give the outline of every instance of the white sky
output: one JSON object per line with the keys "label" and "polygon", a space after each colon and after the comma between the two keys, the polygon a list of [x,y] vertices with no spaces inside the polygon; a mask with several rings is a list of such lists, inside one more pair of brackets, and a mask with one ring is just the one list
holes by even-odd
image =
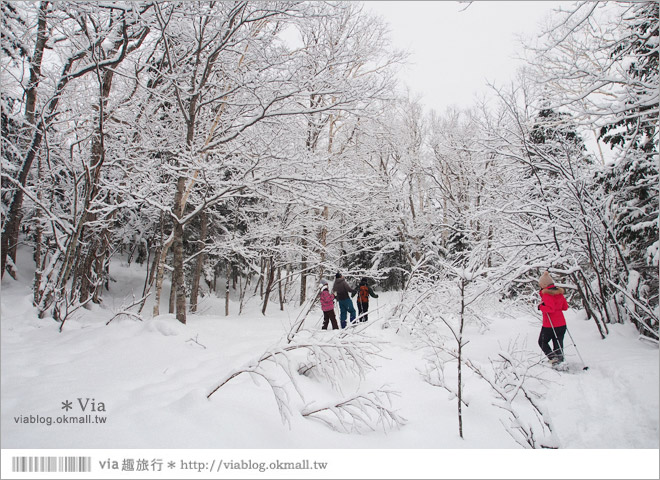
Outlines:
{"label": "white sky", "polygon": [[392,43],[395,47],[410,52],[409,64],[401,74],[401,80],[411,88],[411,95],[422,94],[421,104],[442,113],[450,104],[465,107],[472,106],[476,95],[488,92],[487,81],[500,85],[509,83],[521,62],[514,58],[523,52],[518,39],[519,34],[530,36],[541,31],[542,20],[559,5],[569,6],[574,2],[540,1],[482,1],[470,4],[451,1],[387,1],[365,2],[365,9],[383,17],[390,26]]}

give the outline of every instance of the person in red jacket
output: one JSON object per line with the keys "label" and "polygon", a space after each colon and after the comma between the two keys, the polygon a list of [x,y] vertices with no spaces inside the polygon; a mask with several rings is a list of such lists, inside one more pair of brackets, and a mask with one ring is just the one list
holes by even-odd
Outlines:
{"label": "person in red jacket", "polygon": [[[564,290],[559,287],[555,287],[554,282],[548,271],[544,271],[539,280],[540,294],[542,302],[537,308],[542,312],[543,318],[542,328],[538,341],[539,345],[552,364],[561,363],[564,359],[563,339],[566,331],[566,323],[563,312],[568,309],[568,304],[563,294]],[[552,350],[549,345],[551,340],[553,344]]]}

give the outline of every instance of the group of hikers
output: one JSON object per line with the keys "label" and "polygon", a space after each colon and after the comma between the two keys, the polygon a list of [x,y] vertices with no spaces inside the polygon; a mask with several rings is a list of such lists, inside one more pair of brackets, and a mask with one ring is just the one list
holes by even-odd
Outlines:
{"label": "group of hikers", "polygon": [[[347,328],[347,318],[350,313],[350,323],[354,325],[356,318],[361,322],[368,321],[369,297],[378,298],[378,296],[369,285],[367,277],[363,277],[356,288],[351,288],[342,274],[338,272],[335,276],[335,281],[330,290],[327,281],[322,278],[320,286],[320,300],[323,317],[322,329],[326,331],[330,322],[334,330],[339,328],[334,309],[335,298],[340,308],[340,324],[342,329]],[[563,288],[555,286],[553,280],[548,271],[544,271],[539,280],[541,302],[538,307],[543,317],[541,330],[538,341],[539,345],[551,364],[555,365],[564,361],[563,339],[567,329],[565,317],[563,313],[568,307]],[[357,314],[350,297],[358,295],[357,302]]]}
{"label": "group of hikers", "polygon": [[[321,280],[320,290],[320,296],[321,308],[323,312],[323,322],[322,329],[327,330],[329,322],[332,324],[333,329],[339,329],[334,309],[334,300],[336,299],[340,309],[340,322],[342,330],[347,327],[347,318],[350,313],[350,323],[354,324],[357,318],[361,322],[368,321],[369,297],[378,298],[378,296],[368,284],[368,278],[363,277],[356,288],[351,288],[343,275],[339,271],[335,276],[335,280],[331,290],[329,290],[328,283],[325,279]],[[354,297],[358,294],[357,303],[358,311],[356,312],[350,296]]]}

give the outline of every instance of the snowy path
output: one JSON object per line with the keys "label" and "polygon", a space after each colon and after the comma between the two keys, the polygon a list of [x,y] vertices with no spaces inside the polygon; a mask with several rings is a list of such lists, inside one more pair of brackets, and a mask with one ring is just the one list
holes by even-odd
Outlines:
{"label": "snowy path", "polygon": [[[243,316],[224,317],[222,300],[204,304],[203,315],[192,315],[186,327],[167,315],[141,322],[120,318],[105,327],[113,303],[119,306],[130,290],[119,290],[106,309],[95,307],[83,319],[71,320],[61,334],[52,320],[36,318],[27,287],[5,281],[2,294],[2,442],[4,447],[145,448],[438,448],[516,449],[521,448],[501,426],[502,411],[493,405],[493,392],[480,380],[466,376],[465,394],[471,406],[464,408],[464,440],[457,435],[456,399],[445,389],[429,385],[420,376],[426,363],[405,334],[382,328],[383,316],[375,314],[368,332],[383,345],[382,357],[364,379],[342,379],[342,394],[315,378],[300,378],[300,384],[306,394],[304,401],[291,397],[293,412],[308,402],[319,404],[356,392],[372,390],[385,385],[400,393],[393,400],[395,410],[409,421],[400,430],[372,432],[360,435],[335,432],[322,423],[294,415],[290,426],[282,423],[269,386],[242,375],[208,401],[206,395],[226,373],[252,359],[280,340],[299,312],[280,312],[275,308],[264,318],[254,303]],[[569,327],[590,370],[573,374],[556,372],[546,367],[549,382],[544,402],[561,448],[658,449],[658,347],[641,343],[631,325],[613,325],[607,339],[601,340],[593,323],[580,319],[580,312],[569,312]],[[538,322],[528,315],[514,315],[509,308],[504,314],[494,312],[487,327],[468,329],[469,341],[465,354],[485,364],[513,339],[524,342],[531,355],[537,355]],[[16,416],[56,416],[62,414],[61,401],[89,397],[106,404],[108,425],[52,425],[16,423]],[[383,313],[398,296],[387,292],[379,299]],[[567,351],[571,361],[579,362],[572,352],[567,336]],[[129,274],[117,287],[129,289]],[[137,288],[141,288],[141,276],[135,275]]]}
{"label": "snowy path", "polygon": [[[589,369],[572,374],[561,374],[556,388],[552,388],[546,400],[558,436],[563,448],[658,448],[659,441],[658,420],[659,405],[658,398],[658,348],[636,341],[637,334],[631,326],[611,325],[608,337],[602,340],[576,342]],[[594,336],[595,326],[589,322],[579,323],[573,322],[573,330],[586,339],[588,335]],[[575,358],[575,362],[579,366],[579,359]]]}

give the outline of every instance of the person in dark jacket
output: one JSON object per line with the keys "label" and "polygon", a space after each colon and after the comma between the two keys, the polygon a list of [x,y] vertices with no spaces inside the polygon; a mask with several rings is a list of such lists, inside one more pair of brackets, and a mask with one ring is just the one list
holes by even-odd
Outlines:
{"label": "person in dark jacket", "polygon": [[[537,307],[542,313],[543,319],[541,332],[539,336],[538,343],[541,348],[552,364],[560,363],[564,360],[563,341],[566,330],[566,322],[563,314],[568,308],[567,302],[563,294],[564,290],[559,287],[555,287],[554,282],[549,273],[546,270],[539,279],[540,293],[542,303]],[[548,345],[552,340],[553,348]]]}
{"label": "person in dark jacket", "polygon": [[369,319],[367,314],[369,307],[369,296],[374,298],[378,298],[378,295],[374,293],[373,289],[368,285],[368,281],[367,277],[363,277],[360,282],[356,290],[352,295],[354,298],[357,293],[358,296],[356,304],[358,309],[358,317],[360,322],[365,322]]}
{"label": "person in dark jacket", "polygon": [[335,281],[332,288],[332,291],[335,295],[340,308],[340,324],[342,329],[346,328],[347,324],[346,323],[347,314],[350,313],[350,320],[351,324],[354,323],[356,316],[356,312],[351,299],[349,295],[356,291],[350,287],[342,274],[338,272],[335,276]]}

